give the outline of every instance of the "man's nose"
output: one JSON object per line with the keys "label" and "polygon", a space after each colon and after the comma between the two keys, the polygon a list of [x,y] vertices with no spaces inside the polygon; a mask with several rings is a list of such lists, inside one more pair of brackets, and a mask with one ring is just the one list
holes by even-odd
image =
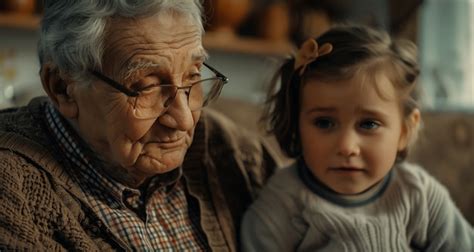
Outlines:
{"label": "man's nose", "polygon": [[345,157],[358,156],[360,153],[360,144],[359,139],[360,141],[358,134],[352,130],[345,130],[343,131],[342,131],[339,137],[337,144],[337,154]]}
{"label": "man's nose", "polygon": [[177,94],[173,100],[167,108],[166,112],[158,118],[160,124],[165,126],[183,131],[186,131],[190,129],[194,126],[194,120],[188,102],[188,97],[185,92],[185,90],[178,90]]}

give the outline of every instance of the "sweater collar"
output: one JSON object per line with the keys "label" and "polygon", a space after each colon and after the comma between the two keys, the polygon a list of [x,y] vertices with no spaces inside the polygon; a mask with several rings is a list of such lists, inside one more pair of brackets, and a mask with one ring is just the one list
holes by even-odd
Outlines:
{"label": "sweater collar", "polygon": [[384,193],[388,186],[392,176],[392,170],[378,183],[367,190],[359,194],[355,195],[343,195],[336,192],[331,189],[322,182],[312,174],[309,168],[303,158],[299,158],[297,162],[298,162],[298,175],[303,182],[309,190],[321,197],[337,205],[344,207],[355,207],[365,205],[370,203],[374,201],[380,197]]}

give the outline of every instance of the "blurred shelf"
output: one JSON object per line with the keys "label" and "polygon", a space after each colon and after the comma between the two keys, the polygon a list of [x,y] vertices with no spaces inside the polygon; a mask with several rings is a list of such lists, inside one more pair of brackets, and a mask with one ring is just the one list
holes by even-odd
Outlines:
{"label": "blurred shelf", "polygon": [[206,49],[235,53],[254,54],[252,55],[277,56],[284,57],[291,54],[295,47],[290,43],[285,41],[277,41],[265,40],[257,38],[246,37],[242,37],[230,34],[224,34],[213,32],[207,32],[203,39],[203,44]]}
{"label": "blurred shelf", "polygon": [[13,13],[0,13],[0,28],[13,28],[17,29],[30,30],[32,31],[37,30],[40,22],[40,16],[38,15],[19,14]]}
{"label": "blurred shelf", "polygon": [[[291,54],[294,48],[289,42],[263,40],[258,38],[242,37],[236,35],[223,33],[211,32],[207,32],[203,39],[203,43],[206,49],[232,53],[238,53],[267,56],[278,56],[283,57]],[[40,15],[31,15],[8,13],[0,13],[0,28],[11,28],[16,29],[36,31],[39,27],[40,19]]]}

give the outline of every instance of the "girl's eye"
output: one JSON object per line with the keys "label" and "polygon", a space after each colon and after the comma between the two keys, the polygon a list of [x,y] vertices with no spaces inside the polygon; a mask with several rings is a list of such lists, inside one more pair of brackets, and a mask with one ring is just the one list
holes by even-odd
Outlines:
{"label": "girl's eye", "polygon": [[322,129],[329,129],[335,127],[335,123],[332,119],[328,118],[318,118],[314,121],[314,125],[319,128]]}
{"label": "girl's eye", "polygon": [[363,120],[359,125],[360,128],[367,130],[373,130],[379,128],[381,126],[380,123],[377,122],[373,120]]}

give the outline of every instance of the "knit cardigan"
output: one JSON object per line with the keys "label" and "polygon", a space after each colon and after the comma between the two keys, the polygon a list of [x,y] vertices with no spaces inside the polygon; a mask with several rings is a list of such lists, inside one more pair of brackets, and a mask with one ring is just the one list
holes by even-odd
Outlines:
{"label": "knit cardigan", "polygon": [[[92,210],[80,188],[70,176],[72,168],[48,128],[44,113],[44,107],[49,101],[45,97],[33,99],[27,106],[0,111],[0,250],[30,250],[53,251],[73,250],[82,251],[125,251],[130,250],[121,240],[117,239]],[[201,227],[206,235],[209,246],[213,251],[238,251],[240,221],[244,212],[276,165],[262,139],[238,128],[222,115],[214,111],[203,111],[195,130],[193,143],[187,153],[183,166],[183,174],[188,194],[198,201]]]}

